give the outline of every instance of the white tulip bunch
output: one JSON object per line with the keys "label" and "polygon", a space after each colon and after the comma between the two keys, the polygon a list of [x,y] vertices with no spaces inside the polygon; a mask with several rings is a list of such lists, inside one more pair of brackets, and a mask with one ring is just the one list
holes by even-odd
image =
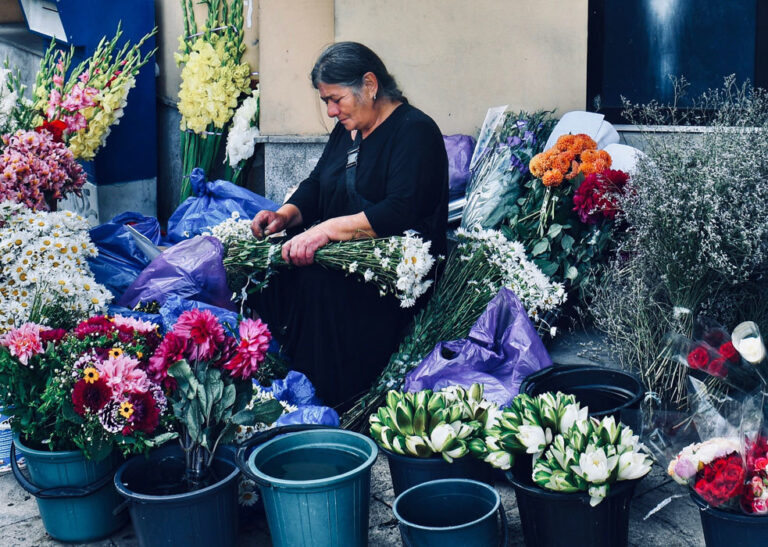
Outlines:
{"label": "white tulip bunch", "polygon": [[600,420],[595,418],[581,419],[574,422],[570,428],[556,436],[543,456],[536,460],[533,467],[533,481],[545,489],[563,492],[587,491],[590,496],[590,503],[593,507],[598,504],[607,496],[610,484],[620,481],[640,479],[650,471],[652,463],[637,435],[628,427],[616,421],[611,415]]}
{"label": "white tulip bunch", "polygon": [[405,393],[393,390],[387,393],[385,405],[369,418],[371,436],[381,447],[397,454],[424,458],[439,454],[449,463],[469,453],[468,444],[482,429],[488,414],[496,410],[496,404],[483,399],[483,385],[474,383],[468,390],[457,386],[452,386],[436,392],[425,390],[413,393]]}
{"label": "white tulip bunch", "polygon": [[555,394],[545,393],[535,397],[525,394],[518,395],[510,406],[501,411],[489,412],[484,427],[484,437],[473,440],[470,444],[470,449],[475,456],[500,469],[509,469],[514,463],[514,455],[524,453],[531,454],[534,460],[538,458],[552,442],[554,437],[560,433],[569,430],[576,421],[587,419],[587,407],[581,408],[573,395],[567,395],[559,392]]}

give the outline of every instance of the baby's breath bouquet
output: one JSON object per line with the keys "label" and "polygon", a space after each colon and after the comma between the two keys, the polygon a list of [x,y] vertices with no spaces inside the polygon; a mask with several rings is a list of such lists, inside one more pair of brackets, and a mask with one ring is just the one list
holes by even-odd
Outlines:
{"label": "baby's breath bouquet", "polygon": [[200,28],[195,18],[193,0],[182,0],[185,36],[180,37],[180,46],[175,60],[182,66],[178,108],[181,115],[181,138],[183,179],[180,197],[181,202],[190,195],[191,189],[188,176],[194,167],[199,167],[209,173],[219,152],[225,127],[232,118],[240,102],[240,96],[250,92],[250,66],[241,60],[245,47],[243,39],[243,3],[237,0],[203,0],[199,3],[207,6],[207,17]]}
{"label": "baby's breath bouquet", "polygon": [[34,89],[34,107],[38,114],[36,124],[51,132],[56,139],[65,142],[77,159],[92,160],[109,135],[111,126],[118,123],[123,114],[129,92],[135,86],[137,73],[153,56],[156,49],[141,54],[146,42],[156,33],[156,28],[135,44],[126,43],[121,47],[117,47],[123,33],[119,27],[112,39],[103,38],[91,56],[75,67],[71,67],[74,51],[72,47],[67,53],[57,49],[55,41],[51,43],[41,63]]}
{"label": "baby's breath bouquet", "polygon": [[0,334],[33,318],[36,323],[61,328],[72,326],[80,319],[103,312],[112,297],[108,290],[94,280],[85,258],[97,255],[97,250],[89,238],[87,221],[74,213],[67,211],[52,213],[31,211],[23,205],[5,201],[0,204]]}
{"label": "baby's breath bouquet", "polygon": [[[317,251],[314,258],[316,263],[327,268],[348,272],[378,286],[381,295],[394,294],[400,301],[403,308],[412,307],[418,298],[425,293],[432,284],[432,280],[426,279],[435,261],[429,252],[431,243],[422,240],[415,232],[407,232],[402,236],[354,240],[330,243]],[[290,266],[281,257],[281,244],[254,238],[250,233],[250,221],[231,218],[213,229],[211,233],[227,247],[227,255],[224,262],[231,285],[242,279],[246,279],[246,286],[253,282],[253,290],[262,290],[277,268]]]}
{"label": "baby's breath bouquet", "polygon": [[371,409],[381,404],[387,391],[402,386],[406,374],[416,367],[440,341],[464,338],[492,299],[503,286],[511,289],[524,305],[529,315],[536,323],[539,330],[550,330],[545,315],[564,302],[566,297],[563,285],[553,282],[529,261],[521,244],[509,241],[498,231],[475,228],[469,230],[457,229],[458,244],[448,259],[445,270],[426,306],[416,317],[410,331],[372,388],[341,419],[345,427],[358,429],[363,426]]}

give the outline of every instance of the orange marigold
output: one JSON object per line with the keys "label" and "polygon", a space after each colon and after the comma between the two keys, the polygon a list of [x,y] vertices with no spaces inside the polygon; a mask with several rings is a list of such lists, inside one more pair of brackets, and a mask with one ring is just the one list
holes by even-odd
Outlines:
{"label": "orange marigold", "polygon": [[541,178],[544,174],[549,168],[549,157],[545,153],[541,153],[534,156],[529,163],[529,168],[532,175],[537,178]]}
{"label": "orange marigold", "polygon": [[571,166],[571,162],[573,158],[573,154],[568,152],[564,152],[557,155],[552,158],[551,164],[551,168],[559,171],[564,174],[570,170]]}
{"label": "orange marigold", "polygon": [[556,170],[552,169],[545,172],[542,178],[542,182],[544,186],[551,187],[556,187],[560,185],[563,179],[563,173]]}
{"label": "orange marigold", "polygon": [[558,138],[554,147],[556,149],[559,151],[564,151],[568,150],[573,146],[577,136],[571,134],[567,134],[561,136]]}
{"label": "orange marigold", "polygon": [[607,167],[610,167],[612,163],[612,160],[609,153],[604,150],[600,150],[599,152],[598,150],[598,158],[603,161],[607,163]]}
{"label": "orange marigold", "polygon": [[582,162],[591,163],[597,160],[599,156],[598,151],[594,150],[585,150],[580,154],[580,158]]}
{"label": "orange marigold", "polygon": [[577,134],[575,137],[575,141],[573,149],[578,153],[587,150],[597,150],[597,144],[589,135],[585,134]]}

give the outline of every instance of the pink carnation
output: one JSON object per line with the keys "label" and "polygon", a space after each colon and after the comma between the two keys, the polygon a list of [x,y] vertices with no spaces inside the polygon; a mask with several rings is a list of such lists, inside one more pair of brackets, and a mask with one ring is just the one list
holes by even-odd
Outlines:
{"label": "pink carnation", "polygon": [[27,365],[31,357],[44,352],[40,336],[41,326],[34,323],[25,323],[21,327],[12,330],[2,337],[0,344],[8,348],[11,354],[17,358],[23,365]]}
{"label": "pink carnation", "polygon": [[130,392],[143,393],[149,389],[150,383],[146,373],[139,366],[139,361],[125,354],[109,358],[97,364],[97,368],[109,387],[110,387],[114,396],[118,396],[124,393]]}
{"label": "pink carnation", "polygon": [[271,334],[266,324],[259,320],[246,319],[239,324],[240,342],[237,348],[237,352],[230,362],[223,367],[229,370],[232,376],[248,379],[258,370],[258,366],[264,361],[271,339]]}
{"label": "pink carnation", "polygon": [[182,313],[173,328],[174,334],[191,341],[189,348],[189,358],[197,360],[210,360],[215,354],[218,346],[225,341],[225,331],[214,315],[208,310],[193,309]]}

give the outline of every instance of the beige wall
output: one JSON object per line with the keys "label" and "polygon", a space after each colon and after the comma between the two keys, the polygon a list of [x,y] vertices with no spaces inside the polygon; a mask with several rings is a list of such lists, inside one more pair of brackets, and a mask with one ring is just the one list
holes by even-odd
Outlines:
{"label": "beige wall", "polygon": [[411,102],[433,117],[444,133],[476,133],[489,106],[508,104],[514,109],[558,108],[558,112],[584,108],[586,94],[587,0],[336,0],[336,40],[353,40],[365,43],[380,55]]}
{"label": "beige wall", "polygon": [[322,134],[328,132],[332,127],[309,80],[309,73],[316,58],[323,48],[334,41],[334,11],[333,0],[259,0],[260,72],[261,107],[260,114],[260,132],[266,135],[301,134]]}
{"label": "beige wall", "polygon": [[[156,0],[156,19],[159,30],[157,41],[158,49],[157,59],[160,70],[158,82],[158,93],[168,101],[176,102],[180,83],[180,68],[175,64],[174,53],[178,51],[179,39],[183,31],[183,17],[180,0]],[[259,0],[245,0],[244,21],[245,25],[244,36],[246,47],[243,59],[249,63],[252,71],[257,72],[259,67],[258,8]],[[195,9],[198,25],[202,27],[206,12],[205,6],[199,5]]]}

